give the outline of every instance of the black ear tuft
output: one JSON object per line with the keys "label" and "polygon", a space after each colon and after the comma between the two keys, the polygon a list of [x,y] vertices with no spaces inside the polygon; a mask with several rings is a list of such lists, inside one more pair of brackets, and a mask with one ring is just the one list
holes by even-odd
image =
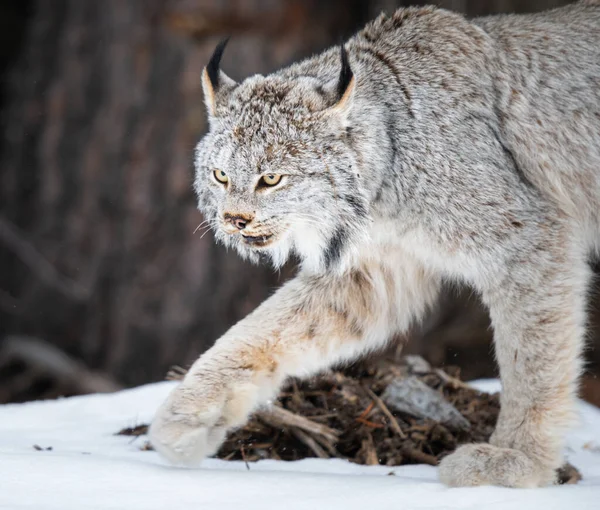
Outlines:
{"label": "black ear tuft", "polygon": [[338,99],[341,99],[346,91],[353,77],[353,73],[350,67],[347,51],[342,43],[341,48],[341,67],[338,84],[337,85],[337,93]]}
{"label": "black ear tuft", "polygon": [[207,73],[211,83],[214,89],[216,90],[219,84],[219,80],[220,62],[225,48],[229,40],[229,36],[223,40],[217,45],[209,62],[206,68]]}

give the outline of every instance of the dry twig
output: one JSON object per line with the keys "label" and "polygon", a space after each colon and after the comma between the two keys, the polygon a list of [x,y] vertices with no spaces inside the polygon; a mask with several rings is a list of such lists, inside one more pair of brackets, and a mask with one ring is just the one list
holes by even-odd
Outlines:
{"label": "dry twig", "polygon": [[328,458],[330,457],[320,445],[310,436],[306,433],[300,429],[296,428],[292,428],[292,433],[312,451],[317,457],[322,458]]}
{"label": "dry twig", "polygon": [[313,421],[300,415],[291,412],[278,406],[273,406],[258,413],[258,417],[263,421],[274,427],[284,427],[288,426],[295,427],[310,433],[320,435],[332,442],[336,442],[339,436],[339,432],[331,428]]}
{"label": "dry twig", "polygon": [[390,425],[395,432],[402,438],[406,438],[406,434],[402,430],[398,422],[389,409],[381,399],[368,387],[364,386],[364,388],[368,395],[372,398],[379,408],[390,421]]}

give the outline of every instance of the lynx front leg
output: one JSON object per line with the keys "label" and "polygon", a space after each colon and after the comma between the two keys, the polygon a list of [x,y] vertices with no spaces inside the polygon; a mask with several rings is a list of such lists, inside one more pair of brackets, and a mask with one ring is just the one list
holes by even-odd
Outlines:
{"label": "lynx front leg", "polygon": [[150,430],[151,443],[162,454],[175,463],[193,464],[216,452],[229,429],[242,425],[253,410],[273,397],[286,377],[309,375],[325,368],[337,361],[353,358],[362,352],[380,346],[395,332],[407,327],[412,317],[420,314],[436,295],[437,285],[426,278],[423,271],[412,266],[394,270],[370,264],[340,277],[301,275],[287,284],[251,314],[232,328],[192,366],[181,385],[174,390],[157,413]]}
{"label": "lynx front leg", "polygon": [[501,411],[496,429],[489,444],[465,445],[441,462],[440,471],[441,480],[452,486],[465,486],[491,484],[514,487],[532,487],[550,484],[555,481],[555,471],[562,463],[563,436],[573,420],[580,363],[579,358],[584,336],[586,286],[589,280],[588,267],[576,248],[570,250],[566,236],[557,236],[524,255],[509,268],[504,278],[494,289],[484,293],[484,298],[489,306],[495,333],[495,345],[502,381]]}

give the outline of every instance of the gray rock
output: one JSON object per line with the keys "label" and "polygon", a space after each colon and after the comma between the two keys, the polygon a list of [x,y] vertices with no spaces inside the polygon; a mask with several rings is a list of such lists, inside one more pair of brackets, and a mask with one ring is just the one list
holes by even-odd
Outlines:
{"label": "gray rock", "polygon": [[406,413],[418,418],[428,418],[441,423],[449,428],[456,430],[467,430],[471,427],[469,421],[461,415],[455,407],[445,400],[442,394],[432,389],[415,376],[395,380],[391,382],[381,396],[386,405],[393,410]]}
{"label": "gray rock", "polygon": [[405,355],[403,360],[406,365],[411,373],[419,375],[430,373],[432,369],[431,366],[425,359],[418,355]]}

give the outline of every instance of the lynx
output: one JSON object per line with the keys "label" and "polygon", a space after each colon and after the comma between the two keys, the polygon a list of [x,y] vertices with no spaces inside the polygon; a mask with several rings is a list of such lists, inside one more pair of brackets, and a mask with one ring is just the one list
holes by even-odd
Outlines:
{"label": "lynx", "polygon": [[193,366],[159,409],[150,430],[151,442],[160,453],[175,463],[194,464],[217,451],[228,430],[242,425],[252,411],[272,399],[286,378],[307,376],[380,347],[420,319],[434,303],[442,282],[463,282],[473,287],[490,311],[502,382],[501,415],[489,444],[464,444],[440,463],[439,478],[450,486],[496,485],[529,488],[553,483],[562,458],[563,438],[574,417],[585,325],[586,293],[591,274],[586,260],[600,248],[600,2],[588,0],[540,14],[495,16],[473,19],[433,7],[400,9],[391,16],[382,15],[342,45],[267,76],[255,75],[237,84],[218,68],[225,45],[221,43],[201,75],[211,129],[197,145],[195,184],[199,207],[220,241],[254,262],[268,261],[278,268],[294,255],[299,261],[298,274],[248,316],[227,331]]}

